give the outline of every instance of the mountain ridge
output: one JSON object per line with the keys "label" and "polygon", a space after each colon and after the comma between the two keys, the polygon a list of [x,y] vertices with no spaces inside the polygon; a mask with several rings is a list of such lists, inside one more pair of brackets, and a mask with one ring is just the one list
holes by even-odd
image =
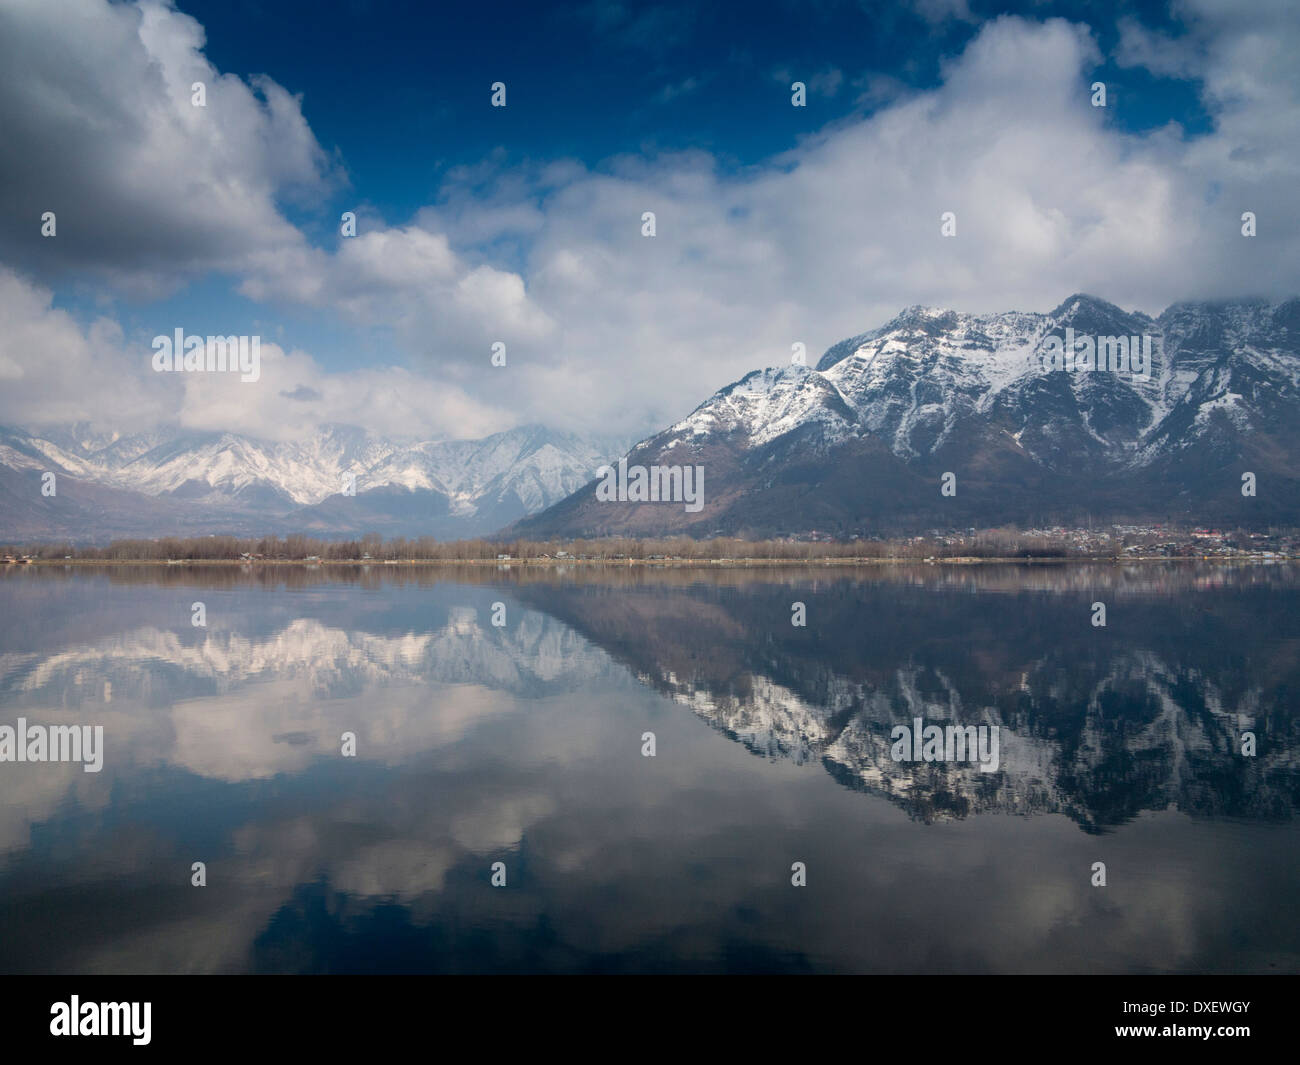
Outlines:
{"label": "mountain ridge", "polygon": [[[535,537],[662,534],[771,536],[818,531],[844,536],[950,527],[1079,521],[1090,517],[1259,523],[1300,521],[1300,493],[1293,461],[1300,449],[1300,299],[1179,302],[1154,318],[1078,292],[1046,314],[1014,311],[980,315],[914,305],[885,324],[832,345],[813,368],[797,365],[756,370],[714,393],[686,417],[636,445],[626,457],[629,465],[702,464],[710,486],[703,509],[695,515],[661,503],[599,503],[591,486],[509,528],[508,533]],[[1105,369],[1070,372],[1050,367],[1051,339],[1145,337],[1152,358],[1146,375]],[[1242,473],[1266,481],[1255,497],[1241,496]],[[940,496],[940,478],[955,474],[955,496]]]}
{"label": "mountain ridge", "polygon": [[[233,432],[179,430],[171,426],[131,435],[96,432],[83,423],[40,431],[0,428],[0,534],[9,538],[62,537],[85,540],[88,532],[134,537],[213,532],[259,534],[281,531],[329,535],[356,535],[373,530],[388,535],[433,535],[444,539],[481,536],[567,495],[627,444],[610,438],[584,437],[530,424],[477,440],[396,441],[354,426],[330,425],[301,440],[268,441]],[[42,473],[56,473],[56,494],[51,498],[40,493]],[[344,494],[348,474],[355,478],[355,495]]]}

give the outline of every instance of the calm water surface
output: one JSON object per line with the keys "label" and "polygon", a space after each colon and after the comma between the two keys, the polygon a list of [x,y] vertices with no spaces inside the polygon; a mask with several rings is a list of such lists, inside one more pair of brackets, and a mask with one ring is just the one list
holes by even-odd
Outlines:
{"label": "calm water surface", "polygon": [[[111,569],[12,567],[0,574],[0,723],[103,725],[104,767],[0,762],[0,972],[819,971],[1300,971],[1300,585],[1295,568],[1187,565],[738,570],[148,567]],[[1000,726],[1000,768],[893,761],[889,730],[913,720]],[[206,862],[207,886],[190,886],[193,862]],[[806,863],[807,887],[791,886],[792,863]],[[806,604],[807,627],[791,626],[793,602]],[[1095,601],[1107,604],[1106,628],[1090,624]],[[1107,886],[1092,887],[1093,863],[1105,862]],[[356,757],[341,756],[343,733],[356,734]],[[1245,730],[1257,736],[1255,757],[1240,753]],[[656,757],[641,756],[645,732],[655,733]],[[191,625],[195,602],[205,604],[207,627]],[[506,886],[491,886],[495,862],[505,863]]]}

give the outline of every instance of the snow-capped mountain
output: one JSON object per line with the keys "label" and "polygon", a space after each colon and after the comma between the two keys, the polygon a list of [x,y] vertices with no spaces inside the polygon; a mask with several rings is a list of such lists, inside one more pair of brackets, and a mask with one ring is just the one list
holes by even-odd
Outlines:
{"label": "snow-capped mountain", "polygon": [[[638,445],[627,456],[629,465],[698,465],[705,470],[704,509],[694,513],[668,503],[600,502],[591,484],[547,511],[520,522],[517,532],[536,535],[661,532],[777,534],[815,530],[845,534],[897,529],[1079,520],[1085,516],[1250,524],[1300,520],[1295,460],[1300,451],[1300,301],[1174,304],[1155,319],[1077,294],[1051,312],[976,315],[912,306],[880,328],[833,345],[816,365],[757,370],[715,394],[681,421]],[[1122,368],[1065,369],[1050,360],[1071,339],[1081,354],[1110,337],[1128,337],[1130,347],[1151,351],[1144,373]],[[1242,495],[1242,474],[1255,473],[1256,495]],[[941,495],[942,474],[955,473],[955,494]]]}
{"label": "snow-capped mountain", "polygon": [[[585,438],[532,425],[472,441],[397,442],[355,427],[331,426],[302,441],[263,441],[231,433],[203,433],[162,430],[127,436],[94,432],[82,424],[51,431],[0,430],[0,536],[11,538],[43,536],[158,535],[163,533],[300,531],[325,535],[366,532],[447,537],[484,535],[569,495],[626,446],[626,441]],[[49,470],[60,476],[55,497],[41,496],[40,475]],[[348,478],[354,478],[355,495],[343,494]]]}
{"label": "snow-capped mountain", "polygon": [[[649,685],[763,759],[820,768],[848,787],[885,797],[919,820],[936,821],[994,811],[1022,815],[1064,813],[1089,832],[1124,822],[1143,810],[1177,809],[1204,816],[1291,819],[1300,814],[1300,719],[1276,693],[1291,690],[1297,674],[1294,656],[1278,655],[1265,666],[1241,656],[1240,648],[1290,638],[1296,626],[1286,608],[1297,577],[1285,569],[1259,578],[1239,572],[1206,581],[1206,573],[1085,565],[1010,572],[994,567],[893,569],[856,575],[756,574],[727,587],[703,578],[679,586],[629,581],[604,596],[578,583],[528,584],[518,594],[574,628]],[[920,718],[935,724],[1000,728],[999,769],[986,773],[971,763],[899,761],[891,753],[893,727]],[[1086,639],[1067,638],[1094,598],[1125,603],[1126,627],[1092,631]],[[1240,755],[1242,730],[1254,728],[1269,746],[1250,758]],[[790,626],[790,603],[796,598],[807,606],[808,627]]]}

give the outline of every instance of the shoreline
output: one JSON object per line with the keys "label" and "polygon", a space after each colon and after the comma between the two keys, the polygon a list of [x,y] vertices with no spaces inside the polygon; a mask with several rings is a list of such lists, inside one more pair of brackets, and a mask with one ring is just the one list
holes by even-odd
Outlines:
{"label": "shoreline", "polygon": [[555,568],[563,566],[606,567],[707,568],[720,566],[730,568],[802,566],[961,565],[1011,564],[1028,565],[1163,563],[1210,562],[1220,564],[1282,564],[1300,561],[1296,556],[1231,556],[1053,556],[1028,558],[1021,556],[990,557],[966,556],[911,558],[906,557],[810,558],[620,559],[557,559],[553,558],[352,560],[298,559],[34,559],[0,563],[0,571],[11,568],[64,566],[112,567],[116,566],[321,567],[442,567],[450,566]]}

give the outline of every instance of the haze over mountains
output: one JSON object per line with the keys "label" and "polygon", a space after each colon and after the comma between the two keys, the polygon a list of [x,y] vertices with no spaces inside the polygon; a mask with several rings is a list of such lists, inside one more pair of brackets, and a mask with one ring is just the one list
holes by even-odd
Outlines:
{"label": "haze over mountains", "polygon": [[[1078,294],[1047,314],[1012,312],[976,315],[913,306],[878,328],[833,345],[815,365],[759,369],[714,394],[678,423],[636,445],[626,456],[629,465],[702,467],[704,505],[600,501],[595,473],[623,453],[627,439],[582,437],[532,425],[474,441],[400,443],[360,429],[331,425],[304,441],[272,443],[236,434],[167,430],[122,437],[79,426],[36,432],[0,428],[0,535],[10,539],[66,538],[81,542],[128,536],[289,533],[350,537],[366,532],[447,539],[503,533],[537,538],[661,534],[775,536],[816,532],[841,537],[952,528],[1131,520],[1253,526],[1300,523],[1300,487],[1294,465],[1300,450],[1300,300],[1175,304],[1155,318]],[[1045,343],[1072,330],[1076,336],[1151,337],[1153,360],[1148,376],[1102,369],[1068,372],[1044,366]],[[54,499],[39,492],[44,471],[60,475]],[[943,474],[955,474],[955,495],[939,492]],[[1255,474],[1256,495],[1242,495],[1244,473]],[[356,476],[356,496],[341,493],[346,474]]]}
{"label": "haze over mountains", "polygon": [[[74,425],[62,430],[34,432],[0,428],[0,535],[13,539],[64,537],[77,542],[164,535],[306,533],[321,536],[357,536],[366,532],[447,539],[482,536],[567,496],[626,446],[626,440],[596,440],[530,425],[473,441],[399,443],[357,428],[332,425],[303,441],[267,442],[232,433],[202,433],[167,430],[121,437]],[[41,473],[57,473],[55,497],[41,496]],[[347,474],[355,475],[355,496],[342,494]]]}
{"label": "haze over mountains", "polygon": [[[816,531],[842,536],[939,528],[1131,519],[1253,525],[1300,520],[1300,489],[1294,465],[1300,450],[1300,301],[1174,304],[1155,319],[1086,295],[1074,295],[1048,314],[1011,312],[981,316],[912,306],[880,328],[833,345],[813,369],[797,365],[755,371],[706,400],[686,418],[632,449],[628,465],[695,465],[704,468],[704,508],[694,514],[679,503],[601,503],[592,484],[510,531],[534,537],[679,533],[767,536]],[[1071,372],[1043,368],[1046,338],[1065,337],[1068,328],[1078,336],[1151,336],[1155,356],[1149,377],[1114,371]],[[1242,474],[1256,474],[1257,495],[1242,496]],[[941,496],[941,476],[956,474],[956,495]]]}

